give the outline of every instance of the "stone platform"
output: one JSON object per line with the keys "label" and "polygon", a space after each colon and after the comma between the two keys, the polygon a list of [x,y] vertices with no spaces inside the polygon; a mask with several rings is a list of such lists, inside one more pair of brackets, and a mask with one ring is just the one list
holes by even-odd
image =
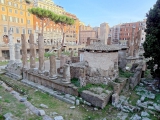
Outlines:
{"label": "stone platform", "polygon": [[36,71],[27,70],[23,72],[23,79],[26,80],[33,82],[39,85],[41,85],[48,88],[58,91],[63,93],[72,95],[77,96],[79,95],[78,91],[78,87],[77,87],[70,83],[67,83],[63,82],[63,77],[61,76],[57,76],[57,78],[53,79],[48,76],[50,75],[47,75],[47,73],[40,74],[36,72],[38,71]]}
{"label": "stone platform", "polygon": [[23,79],[22,81],[23,83],[28,85],[34,88],[39,89],[39,90],[44,92],[47,93],[48,93],[58,99],[70,104],[74,105],[75,103],[75,97],[71,95],[65,94],[67,95],[62,94],[59,92],[44,86],[40,85],[37,83],[36,83]]}

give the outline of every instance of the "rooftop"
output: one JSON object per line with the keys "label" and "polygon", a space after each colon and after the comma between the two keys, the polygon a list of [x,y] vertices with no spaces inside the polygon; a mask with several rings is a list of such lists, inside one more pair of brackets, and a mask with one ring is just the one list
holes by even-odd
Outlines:
{"label": "rooftop", "polygon": [[121,49],[121,47],[114,45],[105,45],[104,43],[100,42],[96,42],[90,45],[85,47],[84,50],[89,50],[102,51],[108,51],[106,52],[113,51],[117,51]]}

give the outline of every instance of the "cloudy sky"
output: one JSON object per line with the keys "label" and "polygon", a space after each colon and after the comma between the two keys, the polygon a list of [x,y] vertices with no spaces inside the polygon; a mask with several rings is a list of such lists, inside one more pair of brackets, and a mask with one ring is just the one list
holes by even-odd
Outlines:
{"label": "cloudy sky", "polygon": [[149,10],[149,9],[153,7],[153,6],[156,2],[156,0],[53,0],[55,4],[57,4],[63,7],[66,11],[74,14],[77,15],[78,18],[87,25],[90,24],[92,27],[99,26],[101,22],[102,23],[104,22],[109,23],[110,28],[111,27],[117,24],[121,23],[130,22],[134,22],[142,20],[145,18],[146,18],[146,14]]}

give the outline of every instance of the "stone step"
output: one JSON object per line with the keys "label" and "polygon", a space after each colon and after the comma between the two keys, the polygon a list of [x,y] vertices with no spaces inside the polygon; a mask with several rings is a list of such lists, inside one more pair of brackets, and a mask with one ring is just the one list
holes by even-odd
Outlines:
{"label": "stone step", "polygon": [[34,88],[39,89],[39,90],[44,92],[47,93],[48,93],[58,99],[67,103],[74,105],[75,104],[75,100],[72,100],[66,97],[64,97],[66,96],[59,93],[61,92],[56,91],[46,87],[33,82],[29,81],[25,79],[24,79],[20,82],[24,82],[23,83],[28,85]]}

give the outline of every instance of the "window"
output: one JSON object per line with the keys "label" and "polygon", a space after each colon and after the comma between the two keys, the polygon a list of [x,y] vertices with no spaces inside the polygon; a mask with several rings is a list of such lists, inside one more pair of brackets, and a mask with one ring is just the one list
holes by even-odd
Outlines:
{"label": "window", "polygon": [[30,13],[28,13],[28,16],[30,16]]}
{"label": "window", "polygon": [[20,11],[20,14],[23,15],[23,13],[24,12]]}
{"label": "window", "polygon": [[21,23],[23,23],[23,18],[21,18]]}
{"label": "window", "polygon": [[13,27],[9,28],[11,29],[14,34],[14,28]]}
{"label": "window", "polygon": [[8,9],[10,10],[8,11],[12,13],[12,9]]}
{"label": "window", "polygon": [[7,21],[7,16],[5,15],[0,15],[2,16],[2,20],[5,21]]}
{"label": "window", "polygon": [[2,7],[2,11],[5,11],[5,9],[6,8]]}
{"label": "window", "polygon": [[0,0],[0,3],[3,3],[4,5],[4,0]]}
{"label": "window", "polygon": [[12,4],[12,2],[7,2],[9,3],[7,4],[11,6]]}
{"label": "window", "polygon": [[23,9],[23,7],[24,6],[20,5],[20,9]]}
{"label": "window", "polygon": [[19,28],[16,28],[16,33],[19,33]]}
{"label": "window", "polygon": [[12,22],[13,22],[13,19],[10,15],[9,17],[9,21]]}
{"label": "window", "polygon": [[25,29],[23,28],[22,30],[22,34],[25,34]]}
{"label": "window", "polygon": [[30,24],[30,20],[27,20],[27,23]]}
{"label": "window", "polygon": [[15,22],[18,23],[19,23],[19,18],[15,18]]}
{"label": "window", "polygon": [[28,29],[28,34],[32,33],[32,30]]}
{"label": "window", "polygon": [[4,27],[4,32],[7,32],[7,27]]}
{"label": "window", "polygon": [[17,10],[15,10],[15,14],[17,14]]}
{"label": "window", "polygon": [[18,6],[15,2],[14,7],[18,7]]}

